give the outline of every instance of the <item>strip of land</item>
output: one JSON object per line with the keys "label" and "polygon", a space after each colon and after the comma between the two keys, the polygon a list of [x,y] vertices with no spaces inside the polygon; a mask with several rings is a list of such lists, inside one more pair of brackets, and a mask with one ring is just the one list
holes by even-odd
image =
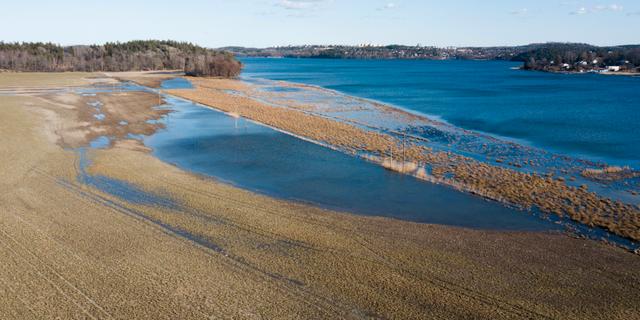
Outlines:
{"label": "strip of land", "polygon": [[[350,215],[265,197],[183,171],[153,157],[144,146],[124,133],[151,132],[159,128],[142,125],[162,115],[154,107],[158,96],[144,92],[115,92],[86,97],[67,92],[0,95],[0,244],[0,319],[46,318],[136,319],[267,318],[389,318],[393,319],[456,318],[495,319],[640,319],[640,259],[627,251],[593,241],[571,238],[560,234],[481,231]],[[84,183],[77,178],[83,174],[119,181],[159,202],[129,200]],[[115,137],[111,148],[89,151],[85,155],[91,163],[84,173],[78,147],[85,146],[100,132]],[[33,75],[29,86],[46,86],[59,75]],[[353,130],[354,135],[372,143],[389,143],[384,136],[361,136]],[[75,81],[89,85],[86,75],[64,74]],[[21,84],[9,74],[2,74],[0,82]],[[245,114],[249,108],[242,100],[233,111]],[[104,114],[103,122],[88,114],[87,110]],[[102,102],[99,112],[89,104],[95,100]],[[299,120],[283,114],[283,123]],[[335,130],[331,124],[319,122],[327,130]],[[339,136],[335,142],[352,143]]]}

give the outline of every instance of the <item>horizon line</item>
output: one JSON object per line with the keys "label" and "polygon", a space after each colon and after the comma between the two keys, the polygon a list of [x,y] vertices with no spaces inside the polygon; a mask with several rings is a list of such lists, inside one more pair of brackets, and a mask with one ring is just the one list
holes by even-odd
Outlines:
{"label": "horizon line", "polygon": [[76,44],[63,44],[59,42],[51,41],[10,41],[0,40],[0,43],[10,44],[11,43],[49,43],[65,47],[78,46],[104,45],[108,43],[125,43],[135,41],[171,41],[188,43],[211,49],[220,49],[238,47],[236,48],[257,49],[263,49],[289,47],[317,46],[336,47],[342,46],[349,47],[375,47],[398,46],[415,47],[438,48],[487,48],[510,47],[520,47],[532,45],[555,44],[574,44],[587,45],[597,47],[611,47],[634,46],[640,46],[640,43],[632,43],[608,45],[602,45],[585,42],[557,41],[533,42],[521,44],[505,45],[425,45],[420,43],[416,44],[405,44],[399,43],[377,44],[370,43],[348,44],[341,43],[323,44],[291,44],[281,45],[259,46],[234,45],[214,46],[210,46],[202,45],[194,41],[166,39],[131,39],[129,40],[119,40],[90,43]]}

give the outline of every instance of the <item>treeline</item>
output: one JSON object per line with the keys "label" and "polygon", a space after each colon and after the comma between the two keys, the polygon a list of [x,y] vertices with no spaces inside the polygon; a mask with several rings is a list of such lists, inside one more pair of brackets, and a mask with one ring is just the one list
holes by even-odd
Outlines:
{"label": "treeline", "polygon": [[393,45],[379,46],[366,45],[350,46],[342,46],[330,45],[326,46],[316,45],[291,46],[262,48],[226,47],[221,49],[232,52],[238,56],[251,57],[276,57],[309,58],[356,59],[396,59],[449,60],[453,59],[470,60],[510,60],[519,54],[545,46],[547,44],[529,44],[531,45],[519,46],[477,47],[449,47]]}
{"label": "treeline", "polygon": [[[389,45],[382,47],[334,47],[322,50],[313,55],[314,58],[339,59],[435,59],[440,58],[441,54],[436,47],[415,47],[396,45]],[[297,57],[298,55],[292,53],[291,57]]]}
{"label": "treeline", "polygon": [[259,48],[227,47],[222,49],[233,53],[239,56],[252,57],[326,58],[337,59],[421,59],[444,60],[456,59],[467,60],[500,60],[519,61],[524,63],[523,69],[555,71],[602,71],[611,66],[619,67],[619,71],[640,72],[640,60],[640,45],[600,47],[587,44],[573,43],[535,43],[527,45],[515,46],[477,47],[447,47],[390,45],[384,46],[358,45],[360,46],[310,45]]}
{"label": "treeline", "polygon": [[0,42],[0,69],[27,72],[55,72],[78,71],[90,72],[103,71],[109,72],[128,71],[163,70],[184,70],[185,74],[197,76],[234,77],[240,73],[242,66],[231,53],[204,48],[187,42],[148,40],[144,41],[133,41],[121,43],[107,43],[103,45],[94,45],[62,46],[51,43],[8,43]]}
{"label": "treeline", "polygon": [[520,61],[524,62],[523,68],[531,70],[565,71],[587,71],[614,68],[623,71],[637,72],[640,67],[640,46],[636,45],[608,47],[599,47],[586,44],[558,43],[550,43],[535,49],[520,53],[513,58],[514,61]]}
{"label": "treeline", "polygon": [[232,52],[238,56],[251,57],[276,57],[299,58],[348,59],[446,59],[455,54],[455,50],[432,47],[398,45],[376,46],[364,45],[356,46],[334,45],[325,46],[315,45],[305,45],[301,46],[294,46],[263,48],[226,47],[221,49]]}

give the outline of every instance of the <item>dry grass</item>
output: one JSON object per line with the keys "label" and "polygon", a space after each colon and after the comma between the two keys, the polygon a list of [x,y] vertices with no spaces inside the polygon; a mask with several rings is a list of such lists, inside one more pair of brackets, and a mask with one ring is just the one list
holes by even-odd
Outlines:
{"label": "dry grass", "polygon": [[54,73],[8,72],[0,73],[0,87],[4,88],[27,87],[48,87],[79,86],[88,84],[91,77],[101,76],[101,74],[97,73],[67,72],[69,73]]}

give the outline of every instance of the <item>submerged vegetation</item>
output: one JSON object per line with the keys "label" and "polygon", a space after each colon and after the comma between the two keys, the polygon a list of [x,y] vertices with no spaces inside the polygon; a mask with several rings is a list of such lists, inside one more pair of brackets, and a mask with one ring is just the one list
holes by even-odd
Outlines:
{"label": "submerged vegetation", "polygon": [[92,45],[62,46],[51,43],[8,43],[0,42],[0,69],[28,72],[52,72],[83,71],[87,72],[106,71],[112,72],[125,71],[166,70],[183,70],[186,74],[195,76],[234,77],[240,73],[242,65],[232,54],[228,52],[209,49],[186,42],[147,40],[143,40],[120,43],[107,43],[103,45]]}

